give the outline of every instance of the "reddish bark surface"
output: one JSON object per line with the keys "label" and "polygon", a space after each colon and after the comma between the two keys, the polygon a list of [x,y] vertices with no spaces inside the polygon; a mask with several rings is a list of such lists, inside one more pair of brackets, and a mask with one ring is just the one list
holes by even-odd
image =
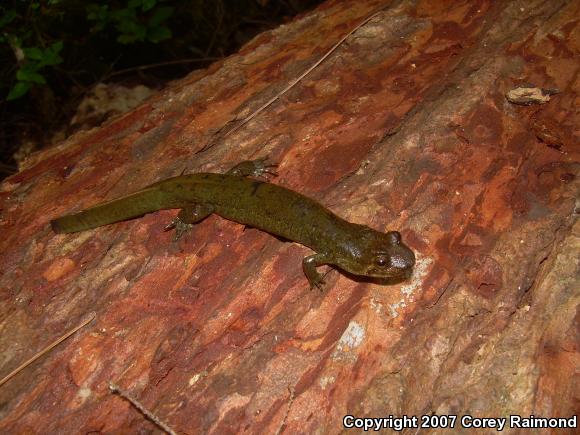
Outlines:
{"label": "reddish bark surface", "polygon": [[[174,83],[130,113],[94,130],[79,133],[52,149],[36,155],[22,171],[1,184],[0,297],[0,376],[5,374],[94,311],[97,319],[0,388],[0,433],[127,433],[160,430],[126,401],[108,390],[109,381],[117,383],[178,433],[336,433],[343,430],[343,415],[370,417],[442,415],[571,417],[579,412],[579,267],[580,227],[578,223],[580,2],[574,1],[402,1],[363,1],[329,1],[313,12],[256,38],[236,55]],[[334,270],[328,274],[325,292],[311,291],[300,267],[309,249],[212,216],[175,244],[162,228],[176,213],[169,210],[75,235],[54,235],[48,220],[127,193],[181,172],[224,171],[243,159],[265,156],[280,164],[275,182],[315,198],[344,218],[382,230],[398,229],[419,258],[411,280],[390,287],[354,279]],[[225,139],[219,130],[236,118],[242,119],[278,92],[377,7],[388,6],[381,15],[357,31],[310,75],[247,125]],[[517,106],[504,99],[507,91],[522,84],[561,90],[543,105]]]}

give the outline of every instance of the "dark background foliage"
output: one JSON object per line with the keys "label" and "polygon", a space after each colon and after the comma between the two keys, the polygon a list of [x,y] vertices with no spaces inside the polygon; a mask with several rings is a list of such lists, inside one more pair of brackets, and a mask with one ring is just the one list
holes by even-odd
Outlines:
{"label": "dark background foliage", "polygon": [[140,84],[159,89],[167,81],[184,76],[192,70],[205,67],[215,60],[237,51],[239,47],[257,34],[317,5],[321,0],[193,0],[187,1],[151,0],[84,1],[70,0],[13,0],[0,3],[0,176],[4,177],[18,170],[14,155],[26,143],[34,150],[49,144],[57,131],[65,135],[71,133],[69,122],[80,100],[97,83],[119,83],[129,86]]}

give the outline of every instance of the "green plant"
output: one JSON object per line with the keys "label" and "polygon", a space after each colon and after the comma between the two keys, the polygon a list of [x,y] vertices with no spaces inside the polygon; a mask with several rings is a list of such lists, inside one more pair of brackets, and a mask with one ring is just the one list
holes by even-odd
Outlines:
{"label": "green plant", "polygon": [[[96,83],[105,82],[139,83],[158,88],[168,81],[183,76],[195,68],[202,68],[231,53],[258,33],[272,27],[322,0],[106,0],[1,0],[0,5],[0,177],[17,170],[14,154],[24,155],[30,153],[30,143],[37,147],[51,143],[55,134],[69,134],[75,129],[68,125],[79,102]],[[27,151],[22,153],[19,148],[24,144]]]}
{"label": "green plant", "polygon": [[111,9],[109,5],[102,5],[95,3],[89,4],[87,8],[88,13],[87,18],[94,23],[93,31],[98,32],[102,31],[110,25],[114,26],[119,34],[117,41],[122,44],[128,44],[147,41],[155,43],[168,39],[172,36],[171,30],[167,26],[167,21],[174,11],[174,7],[158,5],[157,0],[128,0],[126,7],[115,9]]}
{"label": "green plant", "polygon": [[46,85],[46,79],[42,72],[47,66],[52,66],[60,64],[64,61],[60,55],[63,47],[63,41],[59,41],[52,43],[48,48],[32,47],[27,47],[23,48],[15,44],[15,50],[20,50],[22,54],[20,61],[20,66],[16,72],[16,77],[17,81],[8,93],[7,100],[13,100],[21,97],[27,93],[33,85]]}
{"label": "green plant", "polygon": [[[5,95],[7,101],[19,99],[26,94],[35,86],[46,86],[48,82],[47,76],[57,66],[63,63],[63,51],[65,38],[73,36],[70,32],[62,31],[62,38],[55,37],[55,30],[62,26],[65,19],[78,21],[83,20],[92,24],[91,33],[106,37],[110,27],[115,29],[117,42],[126,45],[145,42],[156,44],[171,37],[172,33],[166,23],[174,11],[174,7],[161,5],[163,0],[128,0],[103,4],[96,2],[87,3],[71,1],[51,0],[44,2],[36,0],[28,2],[14,2],[12,8],[0,7],[0,43],[12,53],[15,61],[12,71],[13,84]],[[6,72],[1,74],[6,80]]]}

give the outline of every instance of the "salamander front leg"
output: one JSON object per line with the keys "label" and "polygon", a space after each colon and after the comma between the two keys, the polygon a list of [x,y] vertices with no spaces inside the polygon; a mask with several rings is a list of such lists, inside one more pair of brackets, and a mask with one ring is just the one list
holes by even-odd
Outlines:
{"label": "salamander front leg", "polygon": [[315,255],[308,256],[303,259],[303,270],[310,284],[311,290],[315,287],[321,290],[324,283],[323,276],[317,272],[316,267],[326,264],[330,263],[330,260],[323,254],[313,254]]}
{"label": "salamander front leg", "polygon": [[278,166],[275,164],[267,164],[267,157],[264,158],[248,161],[244,161],[238,164],[228,171],[227,170],[227,174],[231,175],[235,175],[245,177],[251,176],[260,177],[266,174],[277,176],[277,174],[274,169]]}
{"label": "salamander front leg", "polygon": [[164,228],[164,232],[175,228],[174,241],[175,241],[182,237],[183,234],[190,230],[193,225],[201,221],[213,213],[214,209],[213,206],[200,204],[194,204],[192,205],[181,209],[176,218]]}

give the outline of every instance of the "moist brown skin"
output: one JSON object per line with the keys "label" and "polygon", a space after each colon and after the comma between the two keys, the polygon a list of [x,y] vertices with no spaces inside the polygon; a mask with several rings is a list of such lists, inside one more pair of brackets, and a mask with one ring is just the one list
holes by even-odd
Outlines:
{"label": "moist brown skin", "polygon": [[394,230],[383,234],[366,226],[347,222],[315,201],[296,192],[271,183],[245,178],[249,176],[259,176],[271,172],[263,159],[241,163],[225,174],[203,173],[179,176],[156,183],[130,195],[51,221],[52,228],[57,233],[73,233],[132,218],[163,209],[182,208],[177,218],[167,228],[176,228],[176,235],[180,236],[188,227],[214,213],[224,218],[265,231],[304,245],[314,250],[316,254],[303,258],[303,268],[311,286],[321,287],[323,283],[322,277],[315,268],[325,264],[333,265],[355,275],[377,278],[400,278],[406,276],[416,261],[412,251],[402,243],[400,234]]}

